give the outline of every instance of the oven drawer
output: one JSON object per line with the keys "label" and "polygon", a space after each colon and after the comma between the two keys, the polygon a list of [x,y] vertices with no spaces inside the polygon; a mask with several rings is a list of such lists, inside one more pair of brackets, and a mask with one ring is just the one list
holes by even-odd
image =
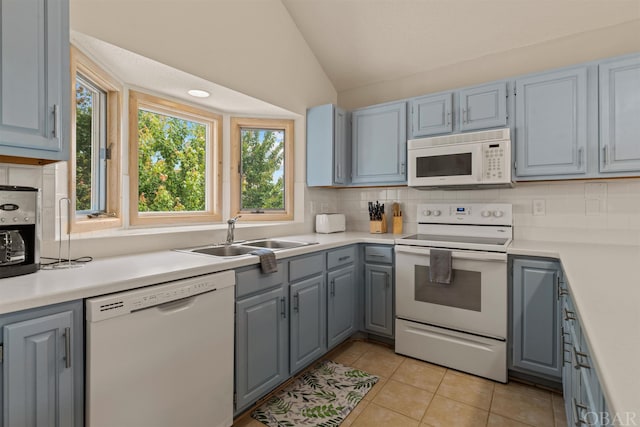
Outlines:
{"label": "oven drawer", "polygon": [[449,367],[504,383],[507,382],[506,342],[445,329],[397,318],[396,323],[395,352],[429,362]]}
{"label": "oven drawer", "polygon": [[382,263],[391,264],[393,261],[393,246],[365,246],[365,262],[370,263]]}
{"label": "oven drawer", "polygon": [[351,246],[349,247],[343,248],[327,252],[327,268],[330,270],[340,266],[349,264],[355,262],[355,247]]}

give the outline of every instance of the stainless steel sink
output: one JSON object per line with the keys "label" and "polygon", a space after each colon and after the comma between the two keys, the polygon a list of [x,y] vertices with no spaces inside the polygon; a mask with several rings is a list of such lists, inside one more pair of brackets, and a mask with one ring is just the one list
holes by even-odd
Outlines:
{"label": "stainless steel sink", "polygon": [[246,255],[257,249],[253,247],[248,247],[236,245],[216,245],[212,246],[201,247],[189,249],[179,249],[180,252],[195,253],[214,256],[223,257],[234,257],[239,256]]}
{"label": "stainless steel sink", "polygon": [[289,240],[269,239],[258,240],[232,244],[233,245],[212,245],[193,248],[181,249],[174,250],[181,252],[201,254],[226,258],[231,257],[236,257],[246,255],[258,249],[267,248],[276,251],[278,250],[289,249],[316,244],[318,242],[305,242]]}
{"label": "stainless steel sink", "polygon": [[262,248],[266,248],[275,250],[282,249],[288,249],[317,244],[317,242],[305,242],[288,240],[268,239],[261,239],[263,240],[258,240],[246,242],[242,243],[243,246],[248,246]]}

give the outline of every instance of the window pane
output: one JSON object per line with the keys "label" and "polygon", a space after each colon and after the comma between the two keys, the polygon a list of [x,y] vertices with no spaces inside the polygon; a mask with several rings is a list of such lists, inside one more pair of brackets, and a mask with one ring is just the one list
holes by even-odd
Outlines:
{"label": "window pane", "polygon": [[139,108],[138,113],[138,212],[149,212],[202,211],[206,210],[206,169],[207,125],[145,110]]}
{"label": "window pane", "polygon": [[76,211],[83,212],[105,211],[106,207],[106,121],[106,93],[93,84],[86,78],[77,75],[76,83]]}
{"label": "window pane", "polygon": [[242,149],[241,153],[242,165],[242,180],[241,209],[257,211],[266,210],[285,210],[284,175],[284,140],[285,134],[284,130],[255,129],[241,128],[241,135]]}

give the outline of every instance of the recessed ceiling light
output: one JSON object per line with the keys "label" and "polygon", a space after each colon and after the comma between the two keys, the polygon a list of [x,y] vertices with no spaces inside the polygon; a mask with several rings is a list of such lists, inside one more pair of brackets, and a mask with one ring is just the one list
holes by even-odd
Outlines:
{"label": "recessed ceiling light", "polygon": [[210,93],[206,91],[202,90],[194,89],[192,89],[188,91],[188,93],[189,95],[200,98],[206,98],[210,96]]}

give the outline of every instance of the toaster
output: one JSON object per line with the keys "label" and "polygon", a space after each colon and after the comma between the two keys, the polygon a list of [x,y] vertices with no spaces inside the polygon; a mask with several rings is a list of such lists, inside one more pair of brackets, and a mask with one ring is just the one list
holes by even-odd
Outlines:
{"label": "toaster", "polygon": [[330,213],[325,214],[320,214],[316,215],[316,233],[325,233],[345,232],[345,214]]}

